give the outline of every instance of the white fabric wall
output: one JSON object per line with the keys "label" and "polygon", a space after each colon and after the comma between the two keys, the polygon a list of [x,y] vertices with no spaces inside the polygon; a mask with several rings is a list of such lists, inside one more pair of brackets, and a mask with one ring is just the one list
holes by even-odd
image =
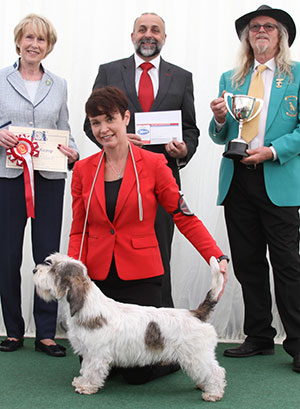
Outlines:
{"label": "white fabric wall", "polygon": [[[152,11],[162,16],[166,23],[167,40],[162,53],[163,58],[192,72],[194,80],[197,122],[201,132],[199,147],[191,162],[181,173],[183,190],[193,210],[202,219],[225,253],[229,254],[229,249],[223,215],[223,209],[215,205],[217,192],[218,170],[223,148],[213,144],[208,136],[208,125],[211,118],[210,101],[217,96],[219,79],[222,72],[232,68],[239,43],[234,27],[235,19],[259,7],[264,0],[185,0],[133,0],[112,2],[101,0],[1,0],[0,46],[0,67],[8,66],[17,59],[13,39],[13,29],[22,17],[32,12],[44,15],[52,21],[58,33],[58,41],[53,51],[43,63],[47,68],[68,80],[70,121],[72,132],[80,149],[82,158],[96,152],[97,148],[88,140],[82,129],[84,118],[84,104],[91,91],[99,64],[129,56],[133,51],[130,35],[134,19],[143,12]],[[172,265],[173,295],[177,307],[194,308],[204,296],[210,284],[209,267],[180,233],[176,231],[173,244]],[[221,338],[236,340],[242,338],[243,306],[240,287],[234,276],[230,264],[228,285],[213,317],[213,322]],[[33,293],[32,270],[34,266],[31,254],[29,227],[25,236],[22,271],[22,305],[26,326],[26,335],[34,335],[34,324],[32,314],[32,297]],[[61,251],[66,253],[71,219],[70,173],[66,189]],[[296,0],[268,0],[267,4],[274,8],[283,8],[292,15],[298,28],[300,27],[300,3]],[[274,306],[274,324],[278,330],[279,339],[284,335],[277,311]],[[292,45],[292,57],[300,61],[299,36]],[[2,316],[0,314],[0,333],[5,334]]]}

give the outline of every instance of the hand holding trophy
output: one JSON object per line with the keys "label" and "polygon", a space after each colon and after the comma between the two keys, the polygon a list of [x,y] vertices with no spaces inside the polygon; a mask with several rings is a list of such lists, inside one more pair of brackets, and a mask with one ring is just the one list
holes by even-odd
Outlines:
{"label": "hand holding trophy", "polygon": [[[246,95],[235,95],[231,93],[226,92],[224,95],[224,100],[226,104],[227,109],[230,114],[239,124],[239,128],[238,137],[230,141],[228,145],[227,149],[223,154],[224,157],[229,158],[235,160],[240,160],[244,157],[249,155],[245,152],[248,148],[248,144],[241,136],[244,123],[248,122],[255,118],[261,111],[264,101],[261,99]],[[255,113],[253,114],[254,109],[257,102],[260,103]],[[228,101],[229,97],[231,100],[231,106]]]}

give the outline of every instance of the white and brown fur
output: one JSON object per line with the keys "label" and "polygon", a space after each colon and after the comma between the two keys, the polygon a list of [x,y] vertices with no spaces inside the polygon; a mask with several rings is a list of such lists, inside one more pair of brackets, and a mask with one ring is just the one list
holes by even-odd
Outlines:
{"label": "white and brown fur", "polygon": [[61,299],[65,297],[70,307],[67,319],[68,337],[74,351],[83,357],[79,378],[75,377],[72,384],[77,392],[83,394],[93,394],[102,388],[112,366],[124,367],[141,366],[157,363],[173,363],[177,362],[203,392],[202,396],[205,401],[217,401],[223,397],[225,384],[225,369],[219,366],[215,356],[215,350],[217,343],[217,335],[212,325],[206,322],[216,303],[223,284],[223,278],[215,257],[210,260],[212,275],[212,288],[198,308],[192,311],[181,309],[146,307],[130,304],[123,304],[106,297],[88,276],[86,268],[81,262],[56,252],[45,259],[44,263],[37,265],[34,271],[34,281],[38,295],[46,301]]}

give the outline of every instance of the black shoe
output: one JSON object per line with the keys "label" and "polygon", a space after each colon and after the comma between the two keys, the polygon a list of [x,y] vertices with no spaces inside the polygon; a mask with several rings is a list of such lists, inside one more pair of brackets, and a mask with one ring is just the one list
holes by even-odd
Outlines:
{"label": "black shoe", "polygon": [[24,339],[23,337],[16,341],[14,340],[9,340],[7,339],[1,342],[0,345],[0,351],[7,352],[11,352],[15,351],[20,348],[23,347]]}
{"label": "black shoe", "polygon": [[229,349],[226,349],[223,354],[224,356],[229,357],[239,357],[237,358],[249,357],[257,355],[273,355],[274,353],[274,345],[272,345],[272,344],[268,346],[261,344],[254,343],[247,341],[246,341],[238,347]]}
{"label": "black shoe", "polygon": [[300,353],[297,353],[294,357],[292,369],[294,370],[292,371],[299,372],[300,374]]}
{"label": "black shoe", "polygon": [[43,352],[51,356],[56,357],[62,357],[66,356],[66,348],[63,346],[58,344],[54,345],[50,345],[48,346],[44,344],[38,340],[35,340],[35,350],[39,352]]}

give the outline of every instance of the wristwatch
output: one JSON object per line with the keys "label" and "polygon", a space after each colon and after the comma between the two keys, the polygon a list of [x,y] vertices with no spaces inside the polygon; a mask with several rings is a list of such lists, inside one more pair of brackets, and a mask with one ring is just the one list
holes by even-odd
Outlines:
{"label": "wristwatch", "polygon": [[226,255],[224,255],[220,256],[218,259],[217,257],[217,261],[218,263],[223,260],[227,260],[228,264],[230,262],[230,258]]}

